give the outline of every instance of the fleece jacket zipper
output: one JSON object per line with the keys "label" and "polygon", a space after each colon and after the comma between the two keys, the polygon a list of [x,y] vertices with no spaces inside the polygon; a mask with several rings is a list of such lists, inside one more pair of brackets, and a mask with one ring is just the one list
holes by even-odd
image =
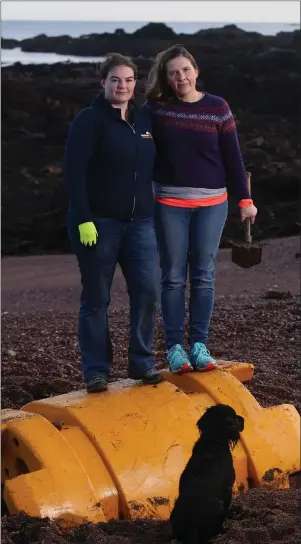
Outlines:
{"label": "fleece jacket zipper", "polygon": [[[137,179],[137,174],[135,171],[134,176],[134,192],[133,201],[133,205],[131,213],[131,222],[133,219],[133,215],[135,210],[136,202],[135,191]],[[128,125],[132,131],[135,137],[136,153],[136,159],[137,157],[137,147],[136,136],[136,132],[134,128],[134,124],[132,125],[125,120],[124,120]]]}

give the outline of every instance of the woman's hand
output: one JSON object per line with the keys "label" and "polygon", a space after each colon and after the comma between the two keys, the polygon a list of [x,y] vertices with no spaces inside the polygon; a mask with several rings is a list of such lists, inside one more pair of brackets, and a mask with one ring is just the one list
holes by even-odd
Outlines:
{"label": "woman's hand", "polygon": [[249,218],[251,222],[251,224],[254,224],[256,215],[257,215],[257,207],[252,204],[253,205],[244,208],[240,208],[240,212],[241,222],[244,222],[246,218]]}

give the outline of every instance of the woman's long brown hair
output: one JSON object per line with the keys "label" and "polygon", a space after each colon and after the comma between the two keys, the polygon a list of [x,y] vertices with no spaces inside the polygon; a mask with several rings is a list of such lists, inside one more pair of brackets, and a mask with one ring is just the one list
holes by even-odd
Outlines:
{"label": "woman's long brown hair", "polygon": [[149,73],[146,91],[146,98],[154,100],[162,100],[172,98],[174,94],[167,80],[167,71],[166,66],[169,61],[180,56],[187,58],[195,69],[199,70],[198,66],[193,56],[187,51],[185,47],[180,44],[177,44],[159,53],[156,58],[154,64]]}

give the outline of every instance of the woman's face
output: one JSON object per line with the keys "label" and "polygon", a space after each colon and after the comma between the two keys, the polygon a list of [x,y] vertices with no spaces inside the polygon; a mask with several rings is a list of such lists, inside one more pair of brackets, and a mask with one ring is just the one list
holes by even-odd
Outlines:
{"label": "woman's face", "polygon": [[104,88],[105,96],[108,101],[113,105],[119,106],[125,104],[132,98],[134,91],[136,83],[135,76],[132,68],[125,66],[118,66],[111,69],[108,74],[105,80],[102,80],[101,84]]}
{"label": "woman's face", "polygon": [[184,98],[195,92],[196,88],[196,81],[199,74],[197,69],[194,68],[190,60],[183,56],[179,56],[166,63],[167,79],[168,83],[177,96],[181,98]]}

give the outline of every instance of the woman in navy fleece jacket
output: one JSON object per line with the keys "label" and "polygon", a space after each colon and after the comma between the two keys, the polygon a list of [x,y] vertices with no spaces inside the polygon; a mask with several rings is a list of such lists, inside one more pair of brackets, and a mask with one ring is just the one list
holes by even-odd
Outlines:
{"label": "woman in navy fleece jacket", "polygon": [[[242,221],[249,217],[254,222],[257,211],[249,193],[246,174],[237,135],[234,118],[226,101],[220,97],[196,90],[196,82],[199,72],[195,59],[183,46],[177,45],[159,54],[150,75],[145,108],[151,111],[153,134],[157,152],[153,177],[153,188],[155,201],[155,224],[159,246],[161,269],[161,301],[169,364],[173,373],[189,372],[194,369],[200,371],[213,369],[216,362],[207,349],[206,345],[214,301],[215,263],[222,231],[227,217],[227,191],[233,193],[239,205]],[[188,264],[191,284],[189,313],[190,354],[186,353],[183,347],[186,279]]]}
{"label": "woman in navy fleece jacket", "polygon": [[112,54],[101,67],[101,82],[105,91],[93,103],[78,114],[71,125],[66,147],[65,176],[69,197],[68,228],[72,246],[77,258],[81,274],[82,290],[79,318],[79,339],[84,377],[88,392],[99,392],[107,389],[107,382],[113,357],[107,316],[111,287],[117,263],[119,263],[127,283],[130,300],[130,339],[128,351],[128,365],[129,377],[142,380],[145,384],[161,382],[162,376],[154,368],[152,345],[156,314],[158,273],[157,245],[153,222],[152,172],[155,154],[155,147],[152,139],[149,113],[138,108],[132,100],[136,81],[136,67],[129,59],[118,54]]}

